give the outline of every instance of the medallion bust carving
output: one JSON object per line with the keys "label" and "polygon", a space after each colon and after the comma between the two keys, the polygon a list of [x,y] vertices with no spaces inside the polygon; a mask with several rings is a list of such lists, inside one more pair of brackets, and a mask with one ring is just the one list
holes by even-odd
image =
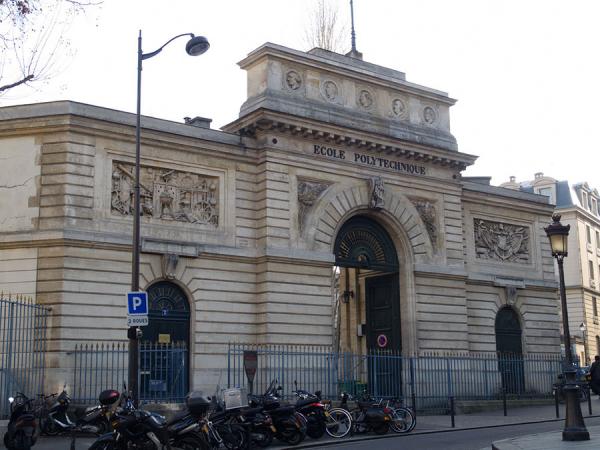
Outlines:
{"label": "medallion bust carving", "polygon": [[[218,227],[219,222],[218,199],[218,179],[193,173],[156,167],[142,166],[140,170],[140,208],[142,216],[149,216],[157,219],[208,225],[213,228]],[[113,161],[111,203],[111,212],[116,215],[131,215],[134,211],[134,165],[125,162]]]}
{"label": "medallion bust carving", "polygon": [[530,236],[530,231],[528,227],[491,221],[480,219],[474,219],[474,231],[475,237],[476,257],[482,259],[490,259],[505,262],[509,262],[528,263],[530,259],[529,242]]}
{"label": "medallion bust carving", "polygon": [[324,82],[323,87],[323,94],[327,100],[331,101],[332,102],[336,100],[339,94],[337,85],[332,81],[329,80]]}
{"label": "medallion bust carving", "polygon": [[425,122],[426,123],[430,125],[434,124],[437,118],[437,115],[435,111],[432,107],[428,106],[424,108],[423,113],[423,118]]}
{"label": "medallion bust carving", "polygon": [[361,107],[365,109],[369,109],[373,106],[374,102],[372,94],[368,91],[364,89],[359,92],[358,102]]}
{"label": "medallion bust carving", "polygon": [[392,113],[394,117],[398,118],[403,117],[406,111],[406,107],[404,103],[401,99],[395,98],[392,102]]}
{"label": "medallion bust carving", "polygon": [[294,70],[291,70],[287,72],[285,79],[286,84],[289,89],[293,90],[297,90],[301,87],[302,83],[302,79],[299,73]]}

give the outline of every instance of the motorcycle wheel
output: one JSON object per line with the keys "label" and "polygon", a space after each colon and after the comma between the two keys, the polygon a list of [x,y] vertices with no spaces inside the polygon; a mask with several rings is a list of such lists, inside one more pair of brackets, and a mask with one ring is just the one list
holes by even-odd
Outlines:
{"label": "motorcycle wheel", "polygon": [[375,433],[376,434],[381,435],[386,434],[389,430],[389,424],[388,422],[384,422],[382,423],[377,425],[372,427],[372,428]]}
{"label": "motorcycle wheel", "polygon": [[232,425],[221,425],[216,429],[223,440],[224,446],[229,450],[240,450],[244,448],[246,439],[246,432],[244,428],[240,426]]}
{"label": "motorcycle wheel", "polygon": [[291,445],[297,445],[301,443],[304,437],[303,433],[299,430],[295,429],[297,430],[292,430],[281,433],[281,434],[279,438],[280,440]]}
{"label": "motorcycle wheel", "polygon": [[318,439],[322,437],[325,433],[325,423],[317,418],[312,416],[308,418],[306,434],[313,439]]}
{"label": "motorcycle wheel", "polygon": [[262,448],[266,448],[266,447],[270,446],[273,440],[273,434],[270,429],[264,429],[257,433],[260,434],[265,438],[258,440],[256,439],[252,441],[258,446]]}
{"label": "motorcycle wheel", "polygon": [[45,419],[41,425],[41,433],[48,436],[55,436],[59,434],[60,430],[56,425],[54,421],[50,419]]}
{"label": "motorcycle wheel", "polygon": [[20,432],[16,434],[15,439],[15,450],[30,450],[32,446],[31,438],[32,437],[27,435],[23,432]]}
{"label": "motorcycle wheel", "polygon": [[347,411],[341,408],[334,408],[327,411],[325,425],[327,434],[332,437],[341,438],[347,435],[351,431],[352,425],[352,417]]}
{"label": "motorcycle wheel", "polygon": [[189,435],[183,437],[179,439],[174,442],[173,446],[179,448],[183,450],[210,450],[209,446],[205,439],[201,435],[195,436]]}

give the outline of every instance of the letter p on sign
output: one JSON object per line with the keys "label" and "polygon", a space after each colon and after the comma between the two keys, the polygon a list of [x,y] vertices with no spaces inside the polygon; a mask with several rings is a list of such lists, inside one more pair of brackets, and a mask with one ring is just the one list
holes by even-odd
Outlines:
{"label": "letter p on sign", "polygon": [[146,292],[128,292],[127,297],[128,315],[148,315],[148,301]]}

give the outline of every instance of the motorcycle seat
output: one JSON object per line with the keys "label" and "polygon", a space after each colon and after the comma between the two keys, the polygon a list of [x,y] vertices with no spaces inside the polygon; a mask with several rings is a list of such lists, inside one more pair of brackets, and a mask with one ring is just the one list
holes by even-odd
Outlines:
{"label": "motorcycle seat", "polygon": [[187,411],[183,411],[178,413],[169,420],[166,424],[167,428],[168,427],[181,420],[191,414]]}
{"label": "motorcycle seat", "polygon": [[371,401],[358,401],[357,403],[359,407],[359,408],[363,409],[372,408],[373,406],[373,402]]}
{"label": "motorcycle seat", "polygon": [[281,407],[270,410],[267,412],[271,415],[279,416],[284,415],[293,415],[295,412],[295,407],[293,406],[283,406],[285,407]]}
{"label": "motorcycle seat", "polygon": [[299,399],[296,403],[296,407],[299,408],[309,405],[313,403],[318,402],[318,399],[315,397],[310,397],[312,398],[303,399]]}
{"label": "motorcycle seat", "polygon": [[254,416],[257,414],[262,412],[264,408],[260,407],[255,407],[257,408],[244,408],[240,410],[241,415],[248,417]]}

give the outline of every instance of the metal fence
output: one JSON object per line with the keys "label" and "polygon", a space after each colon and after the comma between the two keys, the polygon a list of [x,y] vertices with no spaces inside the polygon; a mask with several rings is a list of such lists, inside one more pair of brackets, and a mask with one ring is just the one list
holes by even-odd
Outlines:
{"label": "metal fence", "polygon": [[552,398],[552,386],[561,370],[561,355],[547,354],[522,355],[489,353],[477,354],[428,354],[416,356],[404,356],[390,352],[378,351],[363,355],[333,352],[330,347],[306,346],[260,346],[240,344],[230,344],[228,350],[228,387],[243,386],[247,383],[244,368],[244,355],[258,362],[253,389],[255,393],[263,391],[273,378],[283,387],[283,396],[291,396],[296,381],[299,388],[311,391],[321,390],[325,398],[337,399],[342,391],[357,396],[366,393],[377,398],[398,398],[419,411],[447,412],[449,398],[458,401],[472,401],[532,398]]}
{"label": "metal fence", "polygon": [[[139,375],[138,384],[140,388],[140,402],[183,402],[188,391],[188,349],[183,343],[174,343],[166,344],[141,342],[139,356]],[[74,360],[74,383],[72,396],[75,402],[90,404],[96,403],[100,392],[107,389],[114,389],[121,390],[128,377],[128,343],[96,343],[77,345],[72,353]]]}
{"label": "metal fence", "polygon": [[0,419],[8,417],[10,412],[8,398],[18,392],[22,392],[28,394],[41,392],[43,388],[44,377],[46,342],[46,332],[49,313],[49,309],[36,304],[32,299],[19,296],[13,298],[0,294]]}

